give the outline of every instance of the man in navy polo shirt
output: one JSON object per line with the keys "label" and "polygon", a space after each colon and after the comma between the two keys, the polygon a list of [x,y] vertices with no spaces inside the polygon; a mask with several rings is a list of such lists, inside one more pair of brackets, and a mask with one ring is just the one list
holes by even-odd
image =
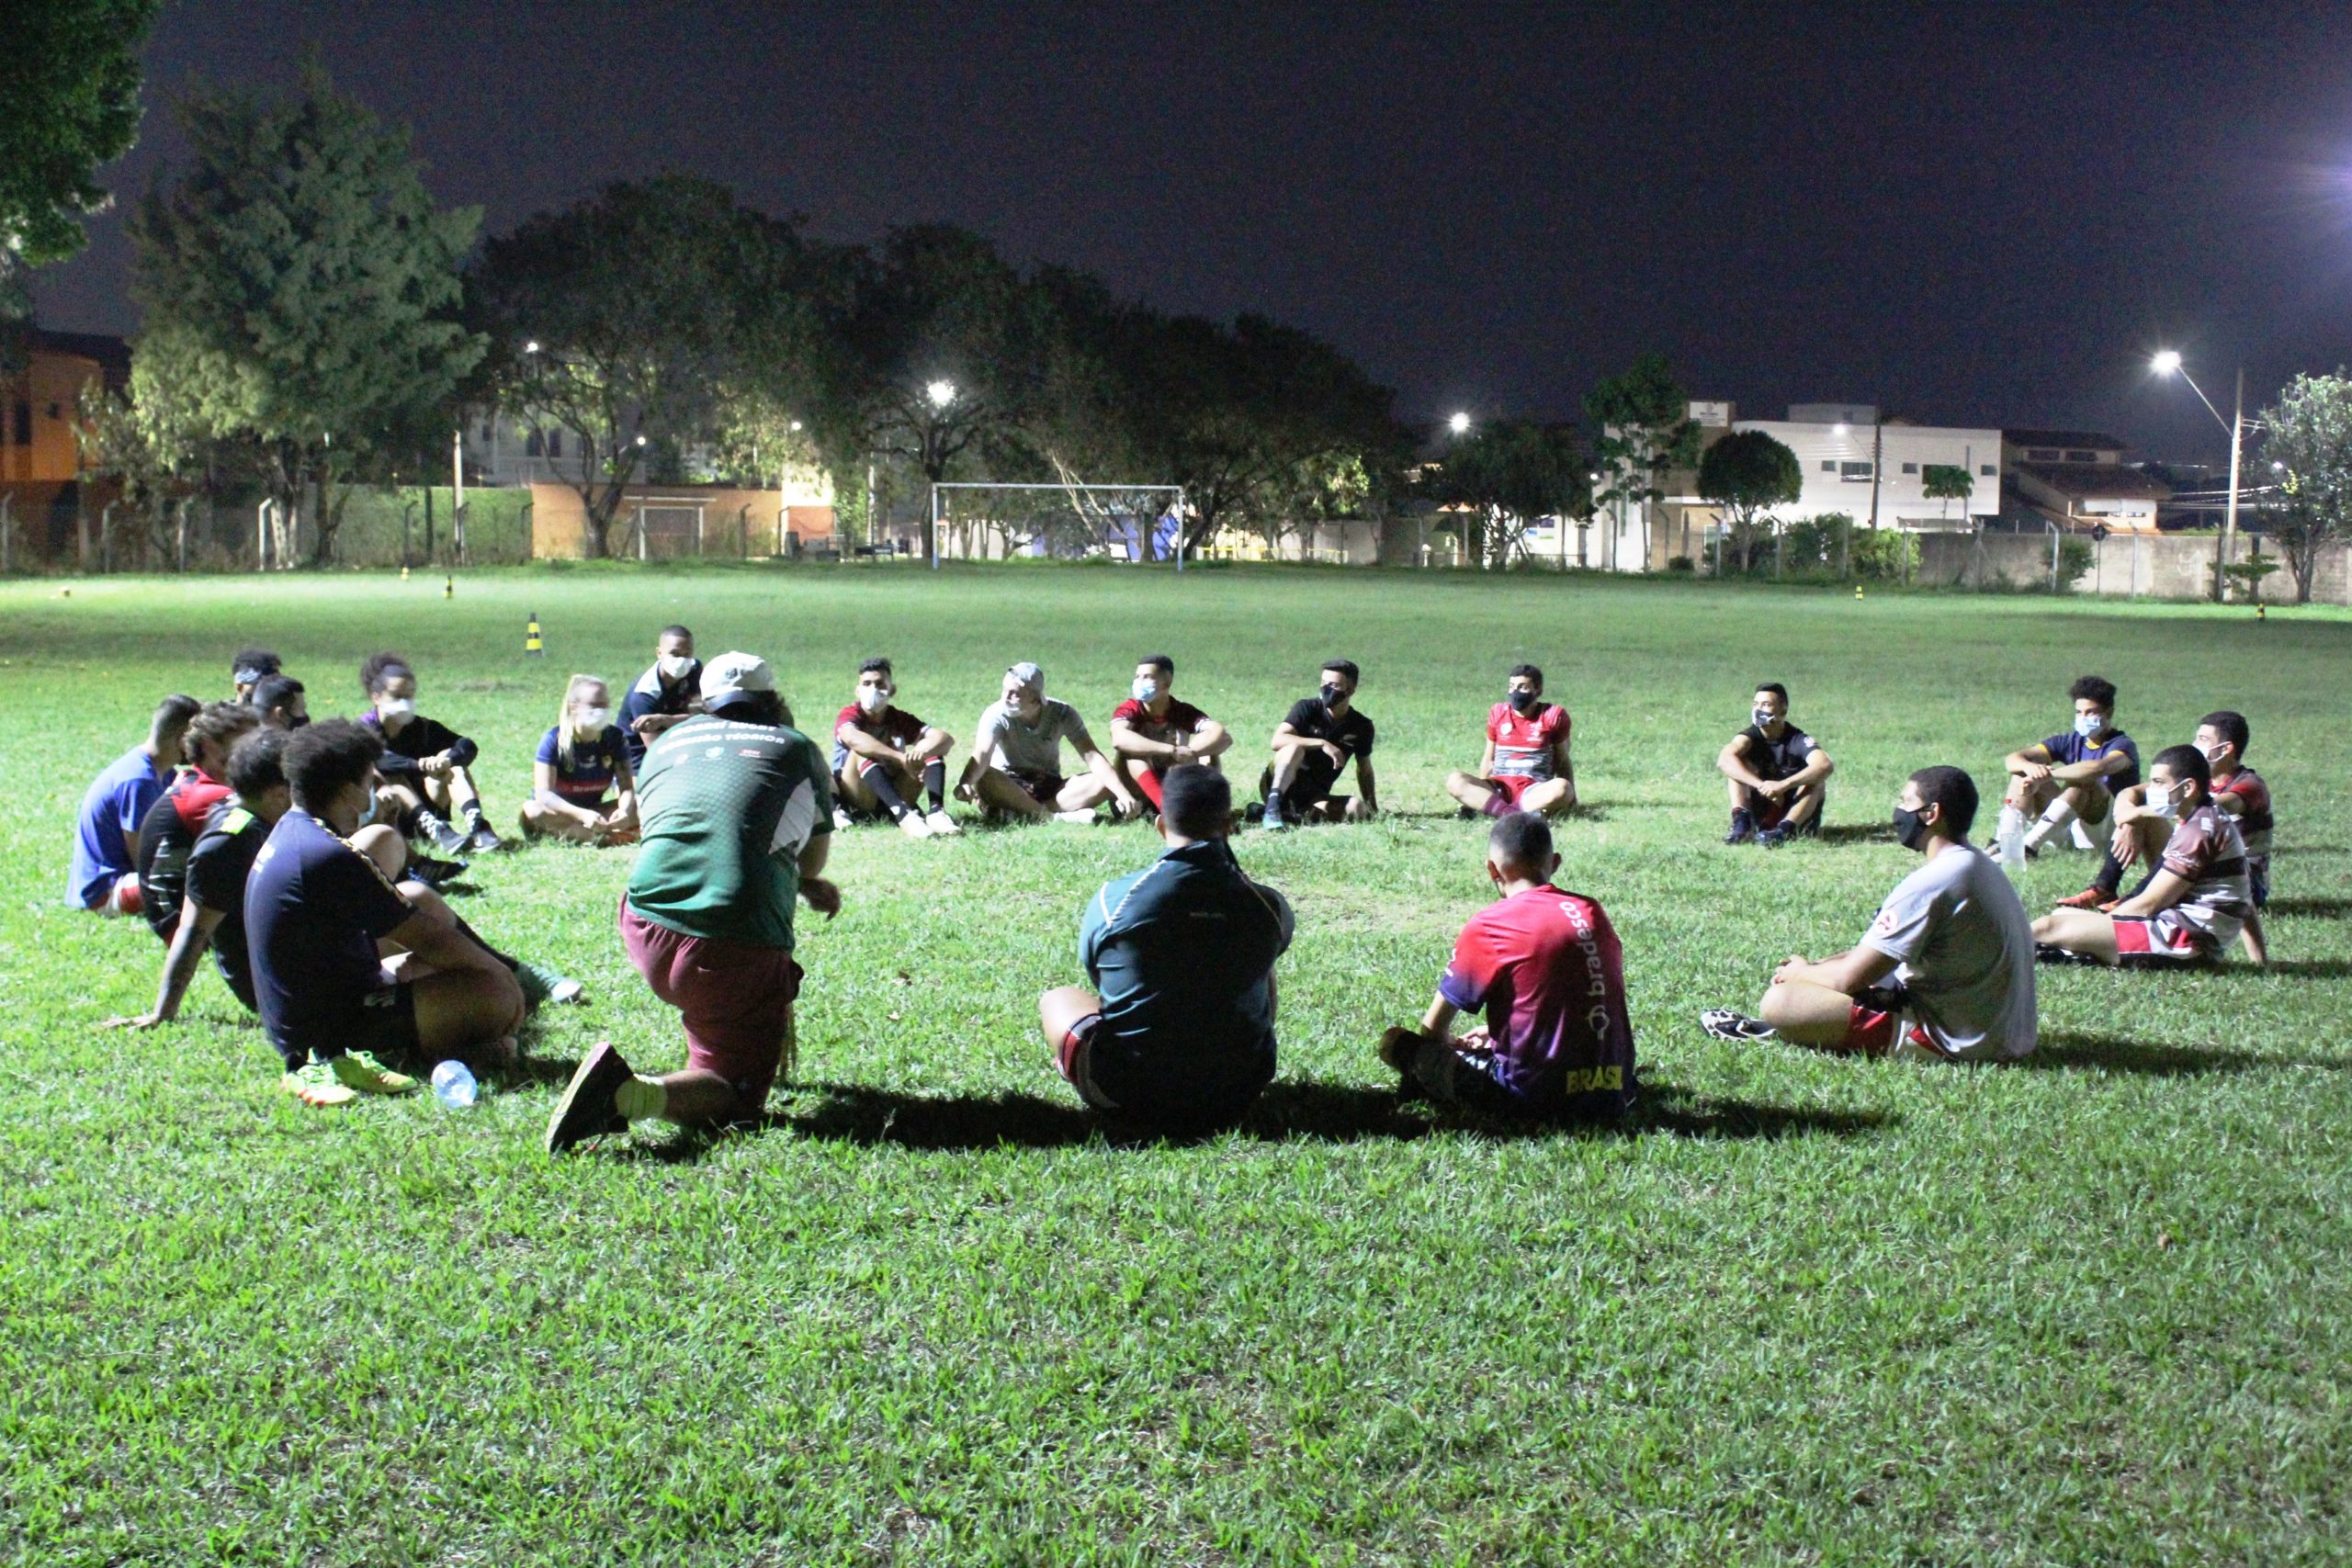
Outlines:
{"label": "man in navy polo shirt", "polygon": [[663,627],[657,637],[656,661],[642,673],[624,698],[617,717],[633,772],[641,773],[648,746],[662,733],[701,710],[700,687],[703,666],[695,656],[694,634],[686,626],[675,624]]}
{"label": "man in navy polo shirt", "polygon": [[2141,763],[2135,742],[2115,724],[2116,685],[2100,676],[2084,676],[2069,688],[2074,710],[2071,729],[2009,754],[2003,763],[2010,778],[1994,845],[2020,833],[2025,854],[2034,856],[2052,839],[2072,828],[2075,846],[2092,851],[2102,847],[2101,833],[2111,819],[2113,796],[2141,783]]}
{"label": "man in navy polo shirt", "polygon": [[[371,730],[334,719],[297,731],[283,755],[291,804],[255,861],[245,890],[243,913],[259,1010],[272,1043],[288,1063],[285,1087],[308,1104],[341,1103],[352,1093],[401,1093],[416,1087],[413,1079],[385,1066],[385,1057],[430,1062],[452,1056],[481,1067],[511,1062],[525,1008],[524,992],[513,970],[442,911],[428,913],[348,840],[373,803],[382,741]],[[398,949],[390,962],[380,956],[379,941]]]}
{"label": "man in navy polo shirt", "polygon": [[1145,1130],[1181,1132],[1208,1131],[1237,1122],[1275,1074],[1275,961],[1290,943],[1295,926],[1290,907],[1279,893],[1245,876],[1228,846],[1231,791],[1221,772],[1188,762],[1170,768],[1162,779],[1159,830],[1169,848],[1151,866],[1108,884],[1088,903],[1080,921],[1080,954],[1094,988],[1059,987],[1041,998],[1041,1023],[1062,1071],[1090,1107]]}

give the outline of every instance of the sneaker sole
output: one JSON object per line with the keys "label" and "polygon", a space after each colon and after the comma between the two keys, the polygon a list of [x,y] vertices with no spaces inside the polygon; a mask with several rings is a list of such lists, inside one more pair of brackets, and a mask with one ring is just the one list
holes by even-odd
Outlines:
{"label": "sneaker sole", "polygon": [[627,1063],[609,1043],[599,1043],[582,1062],[550,1115],[545,1139],[546,1151],[551,1156],[561,1154],[592,1137],[627,1130],[627,1120],[615,1115],[606,1122],[593,1128],[572,1128],[566,1126],[582,1095],[600,1088],[606,1096],[630,1075]]}

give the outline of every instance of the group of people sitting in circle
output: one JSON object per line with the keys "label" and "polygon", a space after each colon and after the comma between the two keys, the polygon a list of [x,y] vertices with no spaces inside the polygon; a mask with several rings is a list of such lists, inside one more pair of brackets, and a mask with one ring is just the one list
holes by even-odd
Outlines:
{"label": "group of people sitting in circle", "polygon": [[[1113,716],[1107,754],[1034,662],[1010,666],[951,790],[952,736],[899,707],[890,661],[866,660],[822,750],[796,726],[766,660],[744,652],[697,660],[691,631],[673,625],[616,709],[605,681],[576,674],[538,748],[521,835],[638,848],[617,920],[624,948],[655,996],[682,1014],[685,1067],[644,1076],[608,1043],[582,1060],[549,1120],[550,1152],[647,1119],[705,1126],[755,1117],[793,1061],[797,908],[834,916],[842,894],[824,874],[834,831],[884,820],[916,839],[959,833],[949,795],[998,820],[1150,818],[1165,847],[1148,865],[1099,889],[1080,914],[1078,953],[1088,982],[1046,991],[1039,1023],[1055,1063],[1086,1105],[1137,1131],[1202,1132],[1233,1124],[1275,1074],[1276,963],[1296,931],[1288,901],[1242,871],[1230,838],[1251,815],[1264,832],[1375,815],[1374,725],[1355,705],[1360,671],[1334,659],[1272,732],[1252,812],[1238,811],[1221,763],[1233,734],[1172,693],[1173,660],[1146,658]],[[498,951],[435,891],[475,852],[502,849],[471,775],[475,742],[417,712],[414,667],[388,653],[362,664],[359,717],[311,722],[304,688],[258,648],[237,656],[233,701],[164,700],[146,739],[92,783],[78,824],[69,892],[85,909],[144,914],[167,950],[153,1009],[115,1024],[151,1029],[175,1018],[206,951],[282,1056],[286,1089],[313,1106],[413,1090],[418,1066],[450,1057],[486,1069],[510,1063],[528,1008],[581,998],[579,983]],[[2036,1047],[2035,962],[2214,963],[2239,939],[2259,963],[2272,818],[2242,715],[2216,711],[2141,773],[2136,744],[2115,725],[2113,684],[2093,676],[2075,682],[2072,728],[2010,754],[1999,828],[1986,849],[1971,842],[1980,802],[1971,775],[1949,764],[1913,773],[1893,806],[1894,838],[1926,862],[1894,889],[1854,948],[1780,964],[1753,1013],[1708,1008],[1701,1026],[1726,1041],[1780,1040],[1837,1053],[1949,1061],[2014,1060]],[[1521,664],[1488,716],[1479,768],[1445,780],[1463,815],[1492,817],[1483,859],[1497,899],[1462,929],[1419,1024],[1388,1029],[1376,1048],[1408,1096],[1496,1116],[1616,1116],[1638,1092],[1620,942],[1598,901],[1562,888],[1551,821],[1577,805],[1566,711],[1544,700],[1542,671]],[[1821,829],[1832,761],[1790,717],[1786,687],[1767,682],[1718,759],[1732,806],[1728,842],[1775,845]],[[2001,865],[2065,844],[2104,852],[2091,886],[2031,921]]]}

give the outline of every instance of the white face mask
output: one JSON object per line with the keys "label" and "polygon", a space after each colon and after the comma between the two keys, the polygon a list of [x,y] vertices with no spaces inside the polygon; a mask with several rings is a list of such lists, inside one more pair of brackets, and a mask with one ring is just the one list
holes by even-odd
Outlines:
{"label": "white face mask", "polygon": [[379,701],[377,707],[379,717],[405,717],[414,714],[415,703],[412,698],[388,697]]}
{"label": "white face mask", "polygon": [[674,654],[660,656],[657,660],[656,669],[662,676],[673,682],[684,679],[690,671],[695,661],[690,655]]}
{"label": "white face mask", "polygon": [[2106,730],[2107,721],[2101,715],[2094,714],[2076,714],[2074,726],[2076,733],[2086,739],[2095,739]]}
{"label": "white face mask", "polygon": [[2163,820],[2174,820],[2178,817],[2179,804],[2175,798],[2169,787],[2160,789],[2151,784],[2146,801],[2146,807],[2150,814]]}
{"label": "white face mask", "polygon": [[576,725],[579,733],[592,737],[600,735],[609,726],[612,711],[608,706],[591,706],[579,709],[576,714]]}
{"label": "white face mask", "polygon": [[2219,766],[2229,753],[2231,748],[2227,741],[2213,746],[2200,749],[2211,765]]}
{"label": "white face mask", "polygon": [[1160,692],[1157,681],[1138,677],[1132,682],[1131,693],[1135,700],[1148,705],[1155,700]]}
{"label": "white face mask", "polygon": [[866,714],[878,714],[888,706],[890,695],[888,690],[875,687],[861,687],[857,692],[856,704]]}

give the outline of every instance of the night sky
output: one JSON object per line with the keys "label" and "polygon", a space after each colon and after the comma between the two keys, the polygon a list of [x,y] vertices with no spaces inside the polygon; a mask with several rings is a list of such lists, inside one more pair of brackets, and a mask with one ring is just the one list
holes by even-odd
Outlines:
{"label": "night sky", "polygon": [[[149,117],[142,146],[109,175],[127,193],[180,150],[166,99],[194,74],[232,83],[287,83],[313,42],[341,86],[413,127],[440,199],[481,206],[493,231],[612,180],[680,168],[725,180],[755,206],[804,213],[826,238],[873,239],[888,224],[942,220],[977,228],[1017,257],[1072,264],[1163,310],[1221,316],[1257,310],[1324,334],[1398,389],[1401,412],[1573,415],[1589,385],[1649,348],[1667,352],[1690,391],[1775,418],[1793,400],[1868,400],[1922,423],[2105,427],[2161,459],[2218,460],[2225,437],[2184,387],[2150,381],[2146,355],[2173,345],[2224,411],[2238,362],[2258,403],[2290,374],[2352,362],[2352,6],[1964,4],[1625,6],[998,6],[403,4],[184,0],[168,6],[148,50]],[[47,325],[131,331],[119,216],[106,216],[85,256],[44,273],[36,293]]]}

